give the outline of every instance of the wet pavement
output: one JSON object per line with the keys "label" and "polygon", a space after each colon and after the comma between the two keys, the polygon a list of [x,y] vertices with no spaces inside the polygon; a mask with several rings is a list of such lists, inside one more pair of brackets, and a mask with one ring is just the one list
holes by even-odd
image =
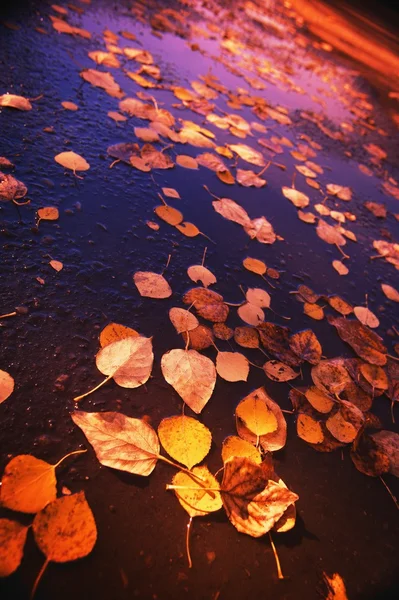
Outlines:
{"label": "wet pavement", "polygon": [[[54,9],[49,2],[15,3],[0,17],[0,95],[7,92],[30,98],[33,108],[29,112],[0,108],[0,154],[16,165],[10,172],[27,186],[30,203],[17,211],[11,202],[0,203],[1,268],[0,313],[25,305],[28,313],[0,321],[1,367],[15,378],[15,391],[0,407],[1,469],[16,454],[31,454],[53,463],[80,446],[90,451],[70,461],[57,473],[59,489],[84,490],[97,522],[99,540],[89,557],[63,565],[50,565],[39,586],[36,600],[53,598],[162,599],[324,598],[322,572],[341,574],[351,600],[397,597],[397,508],[379,480],[356,471],[347,449],[319,454],[296,435],[295,415],[287,415],[288,435],[286,447],[274,455],[277,473],[299,495],[297,524],[291,532],[273,536],[286,579],[279,582],[268,537],[254,539],[238,533],[221,512],[194,521],[191,548],[194,566],[188,570],[184,540],[187,517],[172,493],[164,491],[174,472],[162,463],[148,479],[101,467],[86,439],[70,419],[75,397],[97,384],[101,377],[95,366],[99,332],[110,322],[122,323],[153,339],[155,358],[151,381],[134,391],[110,383],[78,405],[84,411],[120,411],[129,416],[146,418],[156,428],[162,418],[181,411],[182,400],[161,375],[160,358],[168,349],[185,347],[167,317],[170,307],[183,306],[182,295],[193,285],[186,272],[189,265],[200,264],[206,246],[206,266],[218,277],[214,289],[230,303],[242,302],[241,287],[264,287],[271,294],[273,310],[292,319],[287,322],[266,310],[266,318],[296,331],[310,327],[320,340],[325,357],[354,356],[325,318],[317,322],[306,315],[294,292],[302,282],[323,296],[338,294],[354,306],[367,304],[380,320],[378,330],[391,355],[398,340],[397,304],[384,297],[381,282],[399,288],[397,269],[382,258],[375,259],[374,239],[398,243],[398,145],[396,104],[389,88],[377,87],[358,72],[359,65],[308,33],[299,16],[281,4],[223,3],[136,3],[75,0],[80,12],[63,2]],[[208,168],[140,171],[107,155],[109,145],[138,142],[133,127],[148,127],[148,121],[134,117],[119,123],[106,114],[118,110],[119,99],[82,80],[80,70],[96,68],[110,72],[128,98],[145,91],[177,119],[189,120],[214,133],[218,146],[243,143],[259,150],[271,164],[263,175],[268,184],[260,189],[225,184]],[[261,370],[252,368],[247,382],[230,383],[218,378],[213,396],[199,417],[212,430],[213,444],[206,462],[213,473],[221,467],[220,450],[224,438],[235,433],[234,410],[239,400],[261,384],[283,409],[291,410],[287,384],[269,381]],[[356,216],[342,225],[357,236],[343,247],[348,274],[341,277],[331,263],[343,258],[338,249],[316,236],[316,225],[303,222],[280,189],[293,183],[311,199],[305,211],[320,216],[313,206],[322,203],[331,210]],[[238,114],[252,129],[244,140],[233,130],[217,128],[206,119],[202,104],[196,112],[166,89],[173,85],[192,90],[189,83],[212,73],[227,90],[216,95],[214,115]],[[144,89],[125,74],[141,65],[118,54],[122,68],[97,67],[87,52],[106,49],[103,33],[106,28],[118,36],[115,46],[147,49],[162,72],[161,89]],[[204,184],[217,196],[231,198],[245,208],[251,219],[264,215],[280,238],[271,245],[251,240],[241,227],[216,213]],[[29,534],[22,566],[0,584],[1,599],[26,599],[44,559]],[[154,215],[162,187],[176,188],[182,200],[166,199],[207,236],[187,237]],[[136,271],[162,272],[171,254],[165,275],[174,293],[166,300],[141,298],[131,278]],[[246,256],[256,257],[281,273],[274,290],[241,265]],[[83,156],[91,166],[79,179],[54,161],[54,156],[69,149]],[[321,189],[312,188],[294,166],[306,164],[289,153],[301,150],[324,171],[315,178]],[[180,153],[195,157],[211,150],[162,140],[173,162]],[[92,39],[55,32],[49,14],[90,32]],[[374,401],[373,409],[386,429],[393,430],[389,400],[383,395]],[[348,203],[325,193],[329,182],[353,189]],[[59,220],[36,223],[36,212],[42,206],[57,206]],[[379,220],[363,206],[368,200],[386,205],[387,217]],[[222,158],[234,176],[236,168],[262,170],[238,158]],[[266,99],[269,115],[262,115],[245,97]],[[249,360],[262,366],[260,351],[243,349]],[[383,477],[397,497],[399,487],[393,474]],[[228,326],[245,325],[231,308]],[[384,159],[364,147],[372,143],[387,153]],[[158,14],[170,19],[169,31],[159,25]],[[48,261],[61,260],[64,266],[57,274]],[[77,111],[64,110],[62,101],[75,102]],[[302,370],[306,386],[311,380],[307,366]],[[151,230],[145,222],[157,221],[160,230]],[[126,31],[136,36],[137,42],[120,35]],[[230,349],[229,343],[216,340],[220,348]],[[215,351],[208,348],[204,353],[215,360]],[[293,145],[278,147],[282,137]],[[257,142],[267,138],[270,150]],[[262,134],[253,123],[267,127]],[[333,226],[332,216],[322,216]]]}

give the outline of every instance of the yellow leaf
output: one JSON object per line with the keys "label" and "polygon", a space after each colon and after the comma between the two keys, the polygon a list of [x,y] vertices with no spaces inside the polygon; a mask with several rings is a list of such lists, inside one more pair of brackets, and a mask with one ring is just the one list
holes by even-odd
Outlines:
{"label": "yellow leaf", "polygon": [[32,526],[35,540],[40,549],[49,561],[63,563],[81,558],[89,554],[94,547],[97,537],[97,530],[93,514],[85,498],[84,492],[70,495],[56,499],[35,516]]}
{"label": "yellow leaf", "polygon": [[263,398],[253,395],[246,398],[239,403],[236,409],[236,417],[241,420],[245,427],[258,437],[271,433],[277,430],[278,424],[277,418],[270,408],[267,405]]}
{"label": "yellow leaf", "polygon": [[182,398],[187,405],[197,414],[201,412],[211,396],[216,382],[216,371],[213,362],[208,358],[200,354],[195,350],[188,350],[174,349],[163,355],[161,361],[161,367],[164,378],[176,391]]}
{"label": "yellow leaf", "polygon": [[384,390],[388,389],[388,379],[387,375],[384,370],[379,366],[366,363],[360,365],[360,371],[363,376],[366,380],[372,387],[377,389]]}
{"label": "yellow leaf", "polygon": [[208,428],[197,420],[193,418],[183,415],[184,416],[173,416],[162,420],[158,428],[158,436],[163,447],[171,457],[190,469],[204,459],[210,450],[212,438],[211,433]]}
{"label": "yellow leaf", "polygon": [[159,141],[159,137],[157,132],[152,129],[148,128],[143,128],[135,127],[134,130],[135,136],[141,140],[145,141],[146,142],[155,142]]}
{"label": "yellow leaf", "polygon": [[238,204],[232,200],[227,198],[222,198],[222,199],[213,201],[212,204],[216,212],[220,214],[225,218],[229,220],[239,224],[243,226],[251,226],[251,221],[246,211]]}
{"label": "yellow leaf", "polygon": [[216,368],[218,375],[227,381],[232,382],[243,381],[247,381],[249,370],[249,364],[247,359],[243,354],[236,352],[218,352],[216,360]]}
{"label": "yellow leaf", "polygon": [[233,151],[237,153],[240,157],[247,162],[261,167],[265,166],[265,161],[262,153],[254,149],[247,145],[243,144],[235,144],[227,146]]}
{"label": "yellow leaf", "polygon": [[3,518],[0,521],[0,577],[6,577],[13,573],[19,566],[23,556],[23,551],[28,530],[28,527],[24,526],[17,522]]}
{"label": "yellow leaf", "polygon": [[141,296],[160,299],[167,298],[172,295],[172,291],[166,279],[160,274],[149,272],[144,272],[138,271],[133,275],[134,282]]}
{"label": "yellow leaf", "polygon": [[1,503],[4,507],[21,512],[28,513],[36,513],[56,498],[56,487],[55,466],[29,455],[20,455],[15,457],[7,464],[2,478],[1,493]]}
{"label": "yellow leaf", "polygon": [[334,573],[330,578],[324,571],[323,574],[324,580],[328,588],[328,595],[325,600],[348,600],[345,584],[342,578],[338,573]]}
{"label": "yellow leaf", "polygon": [[314,303],[305,302],[304,305],[304,313],[315,320],[322,320],[324,317],[324,312],[323,308],[318,305]]}
{"label": "yellow leaf", "polygon": [[298,208],[306,208],[309,204],[309,197],[303,193],[293,188],[290,188],[283,185],[282,190],[283,195],[288,199]]}
{"label": "yellow leaf", "polygon": [[152,338],[147,338],[143,336],[137,336],[133,337],[128,337],[112,342],[101,349],[96,356],[96,365],[100,372],[107,376],[112,377],[117,384],[125,388],[136,388],[144,384],[149,379],[151,372],[154,358],[152,350]]}
{"label": "yellow leaf", "polygon": [[278,450],[285,446],[287,431],[287,425],[279,405],[270,398],[263,387],[255,390],[242,400],[238,405],[236,409],[236,424],[238,435],[242,438],[256,445],[260,444],[265,452],[272,452]]}
{"label": "yellow leaf", "polygon": [[306,390],[305,395],[308,401],[315,410],[322,413],[329,413],[335,404],[333,399],[327,394],[313,385]]}
{"label": "yellow leaf", "polygon": [[328,431],[332,434],[334,438],[343,443],[349,443],[354,441],[360,429],[364,423],[365,419],[362,411],[350,402],[342,400],[338,411],[327,419],[326,424]]}
{"label": "yellow leaf", "polygon": [[324,435],[321,426],[319,422],[315,420],[310,416],[302,413],[298,415],[297,424],[297,432],[299,437],[305,441],[309,443],[315,444],[322,443],[324,439]]}
{"label": "yellow leaf", "polygon": [[264,463],[259,465],[245,457],[235,457],[226,463],[221,488],[223,504],[230,520],[239,532],[245,533],[254,537],[260,537],[269,531],[283,515],[289,506],[296,502],[298,496],[282,485],[270,479],[269,468],[265,469]]}
{"label": "yellow leaf", "polygon": [[80,155],[72,151],[66,151],[68,152],[63,152],[55,156],[54,159],[56,162],[66,168],[70,169],[75,172],[76,171],[87,171],[90,167],[89,163]]}
{"label": "yellow leaf", "polygon": [[169,312],[169,317],[177,332],[180,333],[190,331],[198,327],[199,323],[197,318],[191,313],[187,310],[175,307],[172,307]]}
{"label": "yellow leaf", "polygon": [[102,348],[113,342],[130,337],[136,337],[140,334],[135,330],[126,326],[115,323],[109,323],[101,332],[99,338],[100,345]]}
{"label": "yellow leaf", "polygon": [[[195,467],[192,472],[193,476],[185,472],[180,471],[173,477],[172,486],[168,489],[174,489],[176,495],[181,505],[191,517],[200,516],[205,516],[212,512],[219,510],[222,506],[222,501],[219,489],[219,483],[205,465],[200,467]],[[213,491],[207,491],[208,488]],[[200,479],[201,483],[197,480]]]}
{"label": "yellow leaf", "polygon": [[216,174],[219,179],[224,183],[229,185],[233,185],[235,183],[235,179],[231,173],[228,169],[222,169],[224,170],[220,170],[216,171]]}
{"label": "yellow leaf", "polygon": [[10,396],[14,389],[14,379],[6,372],[0,369],[0,404],[6,400]]}
{"label": "yellow leaf", "polygon": [[116,412],[90,413],[76,411],[71,414],[71,418],[77,426],[81,428],[90,443],[93,447],[99,462],[105,466],[139,475],[148,476],[153,470],[157,462],[160,448],[157,435],[153,428],[141,419],[131,418]]}
{"label": "yellow leaf", "polygon": [[250,459],[257,464],[261,464],[262,460],[261,455],[259,451],[254,445],[247,441],[237,436],[229,436],[223,441],[222,450],[222,459],[224,463],[225,463],[235,457],[246,457]]}

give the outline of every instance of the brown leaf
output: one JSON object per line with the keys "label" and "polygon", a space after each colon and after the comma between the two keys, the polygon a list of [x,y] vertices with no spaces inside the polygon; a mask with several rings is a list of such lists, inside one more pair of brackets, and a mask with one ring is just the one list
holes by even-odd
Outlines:
{"label": "brown leaf", "polygon": [[259,335],[256,329],[251,327],[236,327],[234,331],[234,339],[236,343],[243,347],[248,348],[259,348]]}
{"label": "brown leaf", "polygon": [[374,332],[356,320],[351,320],[340,317],[336,318],[330,317],[329,322],[336,327],[340,337],[351,346],[356,353],[367,362],[381,366],[385,365],[387,360],[387,351],[380,337]]}
{"label": "brown leaf", "polygon": [[292,367],[295,367],[300,365],[302,361],[291,349],[289,345],[290,331],[289,327],[280,326],[270,322],[265,322],[258,325],[257,329],[262,343],[267,352],[271,354],[278,359]]}
{"label": "brown leaf", "polygon": [[193,305],[200,316],[213,322],[223,322],[226,320],[229,313],[229,308],[224,302],[222,296],[211,290],[199,287],[197,288],[193,288],[187,292],[183,297],[183,302],[186,304]]}
{"label": "brown leaf", "polygon": [[[198,351],[203,350],[213,345],[213,337],[212,330],[208,327],[204,325],[200,325],[189,332],[182,332],[182,336],[185,342],[185,343],[189,342],[189,347],[193,349]],[[217,323],[214,325],[223,325],[223,323]]]}
{"label": "brown leaf", "polygon": [[313,331],[309,329],[294,333],[289,340],[289,344],[292,351],[303,360],[315,365],[319,363],[321,359],[322,351],[321,345]]}

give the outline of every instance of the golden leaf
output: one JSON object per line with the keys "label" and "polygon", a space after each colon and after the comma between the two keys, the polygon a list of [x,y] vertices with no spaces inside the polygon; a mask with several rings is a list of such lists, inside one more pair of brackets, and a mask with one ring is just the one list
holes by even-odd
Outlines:
{"label": "golden leaf", "polygon": [[185,168],[192,169],[198,169],[198,164],[196,160],[192,157],[187,155],[177,155],[176,158],[176,164],[177,164]]}
{"label": "golden leaf", "polygon": [[388,389],[388,379],[387,375],[383,369],[379,366],[366,363],[360,364],[360,371],[363,376],[366,380],[373,388],[377,388],[383,390]]}
{"label": "golden leaf", "polygon": [[14,389],[14,379],[6,372],[0,369],[0,404],[6,400],[12,393]]}
{"label": "golden leaf", "polygon": [[262,460],[261,455],[259,451],[254,445],[247,441],[237,436],[229,436],[223,441],[222,450],[222,459],[224,463],[225,463],[235,457],[246,457],[250,459],[257,464],[261,464]]}
{"label": "golden leaf", "polygon": [[107,325],[101,332],[99,338],[100,345],[102,348],[116,341],[130,337],[136,337],[140,334],[135,330],[131,328],[112,322]]}
{"label": "golden leaf", "polygon": [[314,303],[305,302],[304,305],[304,313],[315,320],[322,320],[324,317],[324,312],[323,308],[318,305]]}
{"label": "golden leaf", "polygon": [[[219,489],[220,487],[218,482],[205,465],[200,467],[195,467],[192,471],[193,475],[182,471],[178,472],[173,478],[171,487],[167,486],[167,489],[174,489],[176,495],[181,505],[191,517],[200,516],[205,516],[212,512],[219,510],[222,506],[222,500]],[[207,492],[207,487],[211,490]]]}
{"label": "golden leaf", "polygon": [[177,332],[180,333],[190,331],[198,327],[199,323],[197,318],[191,313],[187,310],[180,308],[174,307],[169,310],[169,317]]}
{"label": "golden leaf", "polygon": [[151,272],[144,272],[138,271],[133,275],[134,282],[141,296],[160,299],[167,298],[173,294],[169,284],[163,276],[163,275]]}
{"label": "golden leaf", "polygon": [[338,573],[334,573],[330,578],[324,571],[323,574],[324,580],[328,588],[328,595],[325,600],[348,600],[346,592],[346,588],[344,582],[342,578]]}
{"label": "golden leaf", "polygon": [[19,566],[23,556],[23,551],[28,531],[28,527],[24,526],[17,522],[4,518],[0,518],[0,578],[10,576]]}
{"label": "golden leaf", "polygon": [[142,420],[128,417],[120,413],[114,412],[90,413],[76,411],[71,414],[71,418],[77,426],[81,428],[90,443],[93,447],[99,462],[105,466],[139,475],[147,476],[154,470],[158,457],[160,448],[157,435],[153,428]]}
{"label": "golden leaf", "polygon": [[247,145],[243,144],[231,144],[227,146],[234,152],[239,155],[240,158],[247,162],[261,167],[265,166],[265,161],[262,153],[254,149]]}
{"label": "golden leaf", "polygon": [[323,442],[324,436],[320,423],[314,419],[309,415],[302,413],[298,415],[297,422],[297,433],[300,438],[309,443],[314,444],[318,444]]}
{"label": "golden leaf", "polygon": [[46,207],[38,209],[37,214],[40,220],[49,220],[51,221],[58,220],[59,216],[59,212],[57,208],[55,207]]}
{"label": "golden leaf", "polygon": [[7,93],[0,96],[0,107],[8,107],[13,108],[24,111],[28,111],[32,109],[32,106],[29,100],[21,96],[16,95]]}
{"label": "golden leaf", "polygon": [[292,351],[303,360],[315,365],[321,360],[322,353],[322,349],[321,345],[313,331],[308,329],[297,332],[290,337],[289,344]]}
{"label": "golden leaf", "polygon": [[56,498],[56,487],[55,466],[29,455],[20,455],[15,457],[7,464],[2,478],[1,493],[1,503],[4,507],[21,512],[28,513],[36,513]]}
{"label": "golden leaf", "polygon": [[245,258],[243,262],[243,266],[248,270],[260,275],[264,275],[266,272],[267,268],[266,264],[262,261],[258,259],[248,257],[246,258]]}
{"label": "golden leaf", "polygon": [[212,440],[212,435],[208,428],[197,420],[193,418],[183,415],[184,416],[173,416],[162,420],[158,428],[158,436],[163,447],[171,457],[190,469],[195,465],[201,462],[207,455],[210,449]]}
{"label": "golden leaf", "polygon": [[227,462],[225,466],[221,492],[224,507],[229,518],[238,531],[256,537],[260,537],[269,531],[285,512],[287,508],[297,500],[298,496],[284,486],[277,483],[269,478],[269,473],[263,469],[263,464],[259,465],[245,457],[236,457]]}
{"label": "golden leaf", "polygon": [[309,197],[303,193],[293,188],[290,188],[283,185],[282,190],[283,195],[288,199],[298,208],[304,208],[309,205]]}
{"label": "golden leaf", "polygon": [[322,413],[329,413],[335,404],[333,399],[328,394],[314,386],[311,386],[306,390],[305,395],[308,401],[315,410]]}
{"label": "golden leaf", "polygon": [[[252,435],[258,437],[275,432],[278,428],[278,421],[276,412],[267,400],[269,399],[263,389],[264,388],[260,388],[240,401],[236,409],[236,417]],[[239,436],[242,437],[239,430]]]}
{"label": "golden leaf", "polygon": [[245,327],[236,327],[234,331],[234,339],[236,343],[243,347],[250,348],[259,348],[259,336],[257,330],[253,328],[243,326]]}
{"label": "golden leaf", "polygon": [[50,503],[40,512],[36,515],[32,525],[33,532],[36,543],[46,557],[48,561],[63,563],[81,558],[89,554],[94,547],[97,537],[96,524],[91,510],[86,500],[84,492],[79,493],[59,498]]}
{"label": "golden leaf", "polygon": [[249,373],[249,364],[247,359],[243,354],[236,352],[223,352],[219,351],[217,355],[216,362],[216,368],[218,375],[227,381],[233,382],[240,381],[246,381]]}
{"label": "golden leaf", "polygon": [[227,169],[223,169],[225,170],[218,170],[216,173],[217,177],[224,183],[229,185],[233,185],[235,184],[235,180],[233,176],[229,170]]}
{"label": "golden leaf", "polygon": [[75,172],[76,171],[87,171],[90,167],[89,163],[80,155],[72,151],[66,151],[68,152],[63,152],[55,156],[54,159],[57,163],[66,168],[70,169]]}
{"label": "golden leaf", "polygon": [[189,350],[173,349],[162,356],[161,365],[162,372],[165,379],[175,390],[189,407],[196,413],[200,413],[212,395],[216,381],[216,370],[212,361],[208,358],[200,354],[195,350]]}
{"label": "golden leaf", "polygon": [[141,336],[128,337],[112,342],[101,349],[96,356],[96,365],[99,371],[110,378],[112,377],[117,384],[125,388],[136,388],[144,384],[149,379],[151,372],[154,358],[152,350],[152,338],[148,338]]}
{"label": "golden leaf", "polygon": [[336,295],[334,295],[326,298],[331,307],[335,309],[338,312],[343,315],[347,315],[353,312],[353,307],[347,302],[340,297]]}

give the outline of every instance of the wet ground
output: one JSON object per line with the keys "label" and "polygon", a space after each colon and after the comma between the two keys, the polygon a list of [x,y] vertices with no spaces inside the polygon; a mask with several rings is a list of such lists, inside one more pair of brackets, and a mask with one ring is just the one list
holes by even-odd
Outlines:
{"label": "wet ground", "polygon": [[[101,467],[82,433],[70,420],[74,397],[96,385],[101,378],[95,366],[99,332],[111,321],[127,325],[154,339],[155,366],[149,384],[131,392],[111,382],[79,405],[85,411],[119,410],[130,416],[148,418],[155,428],[162,418],[181,411],[181,399],[163,379],[159,359],[168,349],[185,347],[167,317],[171,306],[182,306],[182,294],[193,285],[185,272],[191,264],[200,264],[207,245],[206,266],[218,277],[214,289],[232,304],[243,301],[239,287],[264,287],[262,280],[242,267],[245,256],[257,257],[282,274],[271,293],[273,310],[292,319],[285,322],[268,311],[266,318],[295,330],[311,328],[320,339],[325,357],[354,356],[326,320],[316,321],[305,315],[293,292],[301,282],[323,295],[339,294],[354,306],[367,304],[380,320],[379,332],[393,355],[398,323],[396,305],[382,294],[381,282],[399,288],[396,266],[374,256],[373,240],[397,241],[399,201],[381,187],[386,181],[397,191],[398,138],[395,123],[395,98],[389,97],[390,88],[376,88],[358,72],[359,65],[312,37],[292,10],[266,3],[261,9],[250,3],[153,3],[75,2],[81,12],[63,2],[55,9],[47,2],[15,3],[5,11],[0,26],[0,95],[9,92],[33,99],[29,113],[5,108],[0,111],[0,154],[16,164],[12,174],[27,185],[30,204],[19,208],[21,220],[11,202],[0,203],[1,268],[0,313],[25,305],[28,313],[0,321],[1,367],[15,378],[15,392],[0,407],[1,469],[16,454],[31,454],[51,462],[82,446],[90,452],[65,464],[58,474],[59,489],[84,490],[97,522],[98,540],[93,552],[83,560],[63,565],[50,565],[39,586],[36,599],[92,598],[123,599],[238,598],[313,599],[325,597],[321,572],[338,573],[345,579],[349,599],[397,598],[397,508],[379,479],[357,472],[346,448],[329,454],[316,452],[296,435],[295,417],[287,414],[288,438],[286,447],[275,455],[276,471],[299,496],[297,524],[292,531],[274,537],[286,579],[279,582],[268,538],[253,539],[238,533],[221,512],[194,522],[192,540],[193,568],[188,570],[184,542],[187,517],[171,492],[164,492],[173,472],[162,463],[148,479]],[[142,89],[119,68],[97,67],[112,74],[128,98],[145,91],[178,119],[190,120],[213,132],[219,145],[244,143],[264,152],[265,159],[284,164],[285,171],[273,164],[264,173],[268,186],[259,189],[223,184],[211,170],[179,167],[145,173],[121,162],[112,166],[106,149],[113,144],[138,141],[132,127],[148,127],[148,122],[134,117],[118,124],[106,114],[118,110],[118,99],[82,80],[80,70],[96,67],[87,52],[105,49],[104,28],[119,36],[116,45],[147,49],[162,72],[164,89]],[[329,196],[324,204],[331,210],[352,213],[357,219],[344,224],[357,238],[344,246],[349,274],[340,276],[331,263],[342,258],[338,249],[318,238],[315,226],[298,220],[297,209],[281,194],[281,186],[291,186],[296,165],[305,164],[289,154],[300,143],[321,145],[310,159],[324,170],[317,178],[322,191],[310,187],[299,172],[294,185],[311,198],[307,212],[323,200],[328,182],[352,188],[351,203]],[[232,93],[263,97],[277,113],[260,120],[250,106],[218,92],[214,114],[238,114],[249,123],[263,124],[268,130],[242,139],[207,122],[205,116],[185,106],[167,88],[175,85],[191,89],[189,83],[210,72]],[[259,369],[251,368],[248,382],[230,383],[218,378],[213,396],[199,418],[212,430],[213,444],[207,463],[213,472],[221,467],[220,450],[224,437],[235,433],[234,410],[239,400],[262,384],[283,409],[291,409],[287,384],[271,382]],[[282,239],[269,246],[250,239],[241,227],[216,213],[204,184],[216,195],[235,199],[253,218],[264,215]],[[0,582],[1,599],[26,599],[44,559],[29,535],[22,564],[15,574]],[[209,237],[188,238],[153,215],[161,187],[177,188],[182,200],[167,200]],[[174,293],[168,300],[141,298],[131,278],[137,270],[161,272],[171,254],[166,276]],[[80,180],[54,161],[55,154],[73,149],[91,164]],[[53,29],[49,14],[90,32],[91,39],[59,33]],[[392,429],[389,400],[384,395],[374,400],[373,412],[381,418],[384,428]],[[257,144],[258,138],[288,138],[294,146],[277,154]],[[178,11],[166,14],[176,30],[150,29],[149,20],[166,8]],[[56,205],[60,213],[59,221],[35,223],[38,208]],[[195,156],[208,150],[178,143],[167,151],[174,161],[177,154]],[[379,220],[363,206],[366,200],[385,204],[387,217]],[[376,144],[388,154],[383,160],[363,147]],[[258,350],[243,351],[251,361],[263,364]],[[399,487],[392,474],[383,478],[397,496]],[[232,308],[228,323],[231,328],[243,324]],[[48,264],[51,259],[62,261],[64,269],[58,273]],[[257,171],[261,169],[238,159],[237,167]],[[62,101],[76,102],[78,111],[64,110]],[[119,56],[125,69],[135,70],[138,65]],[[159,231],[150,230],[147,220],[159,222]],[[137,42],[120,36],[123,30],[135,35]],[[235,160],[223,158],[234,175]],[[310,382],[309,369],[304,369],[305,384]],[[204,353],[214,359],[212,348]]]}

